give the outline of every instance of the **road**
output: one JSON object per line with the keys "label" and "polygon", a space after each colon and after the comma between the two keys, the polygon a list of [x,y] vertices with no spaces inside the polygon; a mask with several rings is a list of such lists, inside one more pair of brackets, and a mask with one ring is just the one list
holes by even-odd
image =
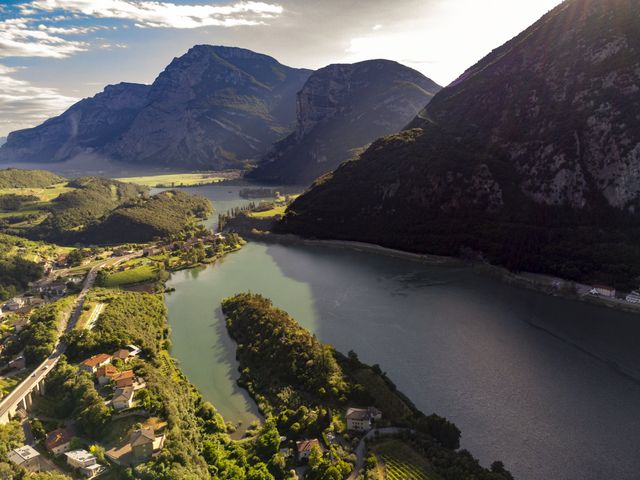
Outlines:
{"label": "road", "polygon": [[62,333],[73,329],[82,311],[85,299],[89,291],[93,286],[99,270],[106,266],[114,266],[118,264],[131,259],[140,255],[140,251],[116,259],[112,258],[104,261],[94,266],[88,273],[84,281],[82,289],[75,301],[71,312],[67,319],[65,328],[61,329],[60,336],[57,343],[49,357],[36,368],[32,374],[28,377],[0,402],[0,423],[8,420],[8,412],[14,408],[14,406],[24,399],[46,376],[58,362],[60,358],[66,350],[66,345],[61,339]]}

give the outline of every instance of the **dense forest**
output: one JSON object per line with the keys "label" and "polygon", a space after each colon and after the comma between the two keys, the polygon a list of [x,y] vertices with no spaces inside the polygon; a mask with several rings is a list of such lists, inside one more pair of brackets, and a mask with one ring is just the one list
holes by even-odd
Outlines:
{"label": "dense forest", "polygon": [[181,231],[194,219],[206,219],[212,212],[211,203],[205,197],[191,195],[180,191],[165,191],[148,198],[144,198],[121,206],[113,211],[100,223],[87,230],[84,237],[87,242],[104,243],[143,242],[148,241],[156,237],[164,237],[177,234]]}
{"label": "dense forest", "polygon": [[63,193],[52,201],[49,206],[50,216],[41,224],[35,227],[36,234],[50,240],[67,241],[74,240],[82,230],[97,222],[115,208],[125,203],[134,201],[147,193],[149,189],[132,184],[96,177],[81,177],[68,183],[68,187],[73,188],[70,192]]}
{"label": "dense forest", "polygon": [[34,366],[43,361],[51,354],[58,338],[58,333],[66,312],[70,307],[69,302],[70,296],[34,310],[30,315],[29,322],[19,334],[6,342],[0,356],[0,360],[7,361],[19,353],[23,352],[28,366]]}
{"label": "dense forest", "polygon": [[18,210],[27,204],[38,201],[38,197],[31,195],[9,194],[0,195],[0,210],[7,211],[16,211]]}
{"label": "dense forest", "polygon": [[[446,155],[469,159],[468,169],[472,169],[472,149],[461,149],[443,142],[427,144],[418,128],[378,140],[358,159],[345,163],[334,172],[318,180],[310,191],[299,197],[290,205],[284,218],[273,229],[280,233],[294,233],[313,238],[360,241],[417,253],[465,257],[497,264],[516,272],[546,273],[577,281],[609,284],[620,289],[630,290],[637,287],[640,274],[640,228],[636,217],[626,212],[609,207],[601,196],[595,194],[590,210],[579,210],[558,206],[541,206],[520,192],[507,180],[515,174],[506,159],[495,159],[501,177],[510,188],[509,194],[518,199],[498,211],[487,213],[489,199],[473,200],[472,184],[460,176],[454,176],[430,192],[401,188],[399,179],[412,170],[414,177],[447,168],[437,162]],[[426,154],[434,158],[430,163],[421,160]]]}
{"label": "dense forest", "polygon": [[43,267],[35,262],[26,259],[19,256],[4,256],[0,254],[0,302],[13,296],[18,292],[27,288],[28,284],[41,278],[44,273]]}
{"label": "dense forest", "polygon": [[[438,477],[447,480],[471,479],[484,480],[505,480],[513,478],[497,461],[490,470],[484,468],[467,452],[459,449],[460,431],[454,424],[434,414],[427,416],[417,410],[410,400],[404,396],[377,366],[371,367],[362,363],[353,351],[346,356],[323,344],[285,312],[273,306],[270,300],[256,294],[239,294],[224,301],[222,308],[227,320],[228,331],[237,344],[237,354],[241,376],[239,381],[249,392],[279,432],[292,439],[305,438],[343,432],[342,415],[347,408],[353,406],[375,406],[382,411],[387,426],[401,427],[412,433],[410,440],[418,445]],[[330,445],[330,454],[309,470],[306,478],[310,480],[344,479],[351,470],[348,462],[353,459],[349,452],[335,445]]]}
{"label": "dense forest", "polygon": [[74,361],[79,361],[96,353],[107,352],[112,352],[128,344],[134,344],[142,348],[146,355],[155,358],[164,346],[162,342],[168,333],[165,321],[166,310],[163,299],[159,296],[104,289],[94,289],[91,294],[93,300],[108,305],[100,316],[92,330],[74,330],[64,335],[68,345],[67,356]]}

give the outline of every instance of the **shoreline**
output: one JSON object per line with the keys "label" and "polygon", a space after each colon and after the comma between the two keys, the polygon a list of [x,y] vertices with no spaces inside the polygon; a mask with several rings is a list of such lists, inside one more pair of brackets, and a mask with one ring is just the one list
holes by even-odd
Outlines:
{"label": "shoreline", "polygon": [[468,262],[455,257],[413,253],[363,242],[340,240],[307,239],[293,234],[255,233],[244,233],[243,237],[255,241],[263,241],[267,243],[275,243],[336,248],[381,255],[438,266],[469,266],[478,274],[491,276],[506,284],[539,292],[551,296],[607,308],[634,314],[640,314],[640,304],[633,304],[617,298],[612,299],[591,295],[587,293],[578,293],[581,288],[583,292],[591,287],[587,285],[553,276],[528,272],[514,273],[503,267],[486,263],[474,262]]}

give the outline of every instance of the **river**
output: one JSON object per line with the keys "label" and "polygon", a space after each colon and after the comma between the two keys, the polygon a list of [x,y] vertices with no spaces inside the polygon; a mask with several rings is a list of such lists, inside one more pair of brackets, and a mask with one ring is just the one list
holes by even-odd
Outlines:
{"label": "river", "polygon": [[[462,444],[485,464],[501,458],[518,479],[599,480],[603,479],[628,480],[639,478],[640,410],[640,316],[552,297],[506,285],[466,267],[434,266],[387,256],[328,247],[252,243],[210,267],[174,273],[167,286],[177,289],[166,295],[174,354],[189,378],[228,420],[246,424],[258,417],[253,403],[236,384],[235,346],[226,333],[219,303],[225,297],[245,290],[264,294],[327,342],[344,352],[353,348],[366,363],[377,363],[424,413],[436,412],[454,421],[463,430]],[[215,199],[234,194],[222,187],[201,187],[199,192],[212,199],[220,211],[225,211]]]}

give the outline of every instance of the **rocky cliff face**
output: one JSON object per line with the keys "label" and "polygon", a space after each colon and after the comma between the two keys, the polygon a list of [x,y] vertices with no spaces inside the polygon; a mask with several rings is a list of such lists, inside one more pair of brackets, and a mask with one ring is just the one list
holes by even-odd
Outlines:
{"label": "rocky cliff face", "polygon": [[295,95],[309,76],[310,71],[286,67],[270,57],[242,49],[201,45],[192,48],[184,56],[174,59],[151,86],[126,84],[107,87],[103,93],[78,103],[59,117],[49,120],[38,127],[10,134],[7,144],[0,149],[0,160],[43,162],[67,160],[80,153],[91,151],[123,162],[191,168],[222,168],[238,166],[243,160],[258,158],[277,140],[293,129],[295,121]]}
{"label": "rocky cliff face", "polygon": [[568,0],[514,39],[490,54],[435,97],[409,126],[409,131],[374,143],[359,160],[345,164],[294,203],[284,225],[285,229],[316,236],[360,239],[411,250],[451,254],[471,250],[514,268],[555,273],[572,278],[595,278],[605,281],[628,280],[639,274],[638,268],[620,268],[620,263],[640,265],[640,251],[636,248],[640,202],[640,4],[635,0]]}
{"label": "rocky cliff face", "polygon": [[361,149],[378,137],[395,132],[404,127],[431,98],[442,88],[418,72],[395,62],[383,60],[373,60],[354,64],[337,64],[320,69],[311,76],[297,96],[297,122],[296,131],[275,146],[264,159],[265,163],[252,173],[252,177],[271,182],[307,184],[319,176],[332,170],[344,161],[350,159]]}
{"label": "rocky cliff face", "polygon": [[0,149],[0,161],[55,162],[67,160],[82,152],[90,152],[102,149],[129,128],[138,112],[146,102],[150,87],[146,85],[127,83],[107,86],[103,92],[91,98],[85,99],[74,105],[61,115],[48,120],[38,127],[10,133],[5,144]]}

